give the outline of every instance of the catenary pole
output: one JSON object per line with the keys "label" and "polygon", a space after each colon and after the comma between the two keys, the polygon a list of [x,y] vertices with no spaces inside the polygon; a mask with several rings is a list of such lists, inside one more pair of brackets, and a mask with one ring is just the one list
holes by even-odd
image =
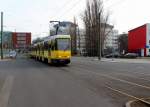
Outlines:
{"label": "catenary pole", "polygon": [[79,42],[78,40],[79,45],[78,43],[79,49],[79,55],[81,55],[81,39],[80,35],[81,37],[80,33],[79,24],[78,26],[78,36]]}
{"label": "catenary pole", "polygon": [[101,13],[99,13],[99,22],[98,20],[99,28],[99,36],[98,40],[99,38],[98,42],[99,40],[98,44],[99,46],[98,45],[99,50],[99,54],[98,59],[101,60],[101,55],[102,43],[102,39],[101,35],[102,37],[101,32]]}
{"label": "catenary pole", "polygon": [[3,45],[2,41],[3,37],[2,38],[3,34],[3,12],[1,12],[1,59],[3,59]]}

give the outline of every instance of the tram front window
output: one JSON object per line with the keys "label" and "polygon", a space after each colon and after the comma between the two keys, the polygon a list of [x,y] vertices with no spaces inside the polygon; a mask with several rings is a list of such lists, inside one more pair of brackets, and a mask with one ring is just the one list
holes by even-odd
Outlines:
{"label": "tram front window", "polygon": [[67,51],[65,50],[70,50],[70,39],[57,39],[57,48],[58,50],[62,50]]}

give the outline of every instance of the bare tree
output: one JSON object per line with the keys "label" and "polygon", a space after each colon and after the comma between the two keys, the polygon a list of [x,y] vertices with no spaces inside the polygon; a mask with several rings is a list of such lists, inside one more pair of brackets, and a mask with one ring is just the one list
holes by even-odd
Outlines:
{"label": "bare tree", "polygon": [[69,33],[71,37],[71,49],[72,55],[76,55],[77,53],[77,26],[76,19],[74,16],[74,22],[72,23],[70,23],[69,29]]}
{"label": "bare tree", "polygon": [[107,30],[108,26],[108,23],[109,15],[104,15],[104,11],[103,4],[102,0],[87,0],[87,5],[84,13],[82,17],[85,27],[86,32],[85,36],[86,42],[86,50],[89,56],[95,56],[99,55],[104,52],[99,50],[103,50],[104,45],[104,41],[105,41],[107,36],[110,32],[112,29]]}

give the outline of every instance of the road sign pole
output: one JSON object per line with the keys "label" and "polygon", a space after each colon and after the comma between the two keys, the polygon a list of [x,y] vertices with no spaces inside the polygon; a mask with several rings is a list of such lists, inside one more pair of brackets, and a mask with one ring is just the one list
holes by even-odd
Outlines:
{"label": "road sign pole", "polygon": [[3,45],[2,41],[3,37],[2,38],[3,32],[3,12],[1,12],[1,59],[3,59]]}

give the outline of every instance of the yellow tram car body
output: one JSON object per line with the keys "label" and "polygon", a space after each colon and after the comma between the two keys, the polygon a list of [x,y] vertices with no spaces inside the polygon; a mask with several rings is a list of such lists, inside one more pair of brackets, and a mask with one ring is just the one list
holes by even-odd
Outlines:
{"label": "yellow tram car body", "polygon": [[31,56],[31,57],[36,58],[38,60],[45,61],[49,63],[51,63],[58,64],[56,63],[68,64],[70,63],[71,55],[71,39],[70,35],[54,35],[56,36],[51,36],[47,38],[46,38],[41,42],[33,45],[35,46],[32,47]]}

